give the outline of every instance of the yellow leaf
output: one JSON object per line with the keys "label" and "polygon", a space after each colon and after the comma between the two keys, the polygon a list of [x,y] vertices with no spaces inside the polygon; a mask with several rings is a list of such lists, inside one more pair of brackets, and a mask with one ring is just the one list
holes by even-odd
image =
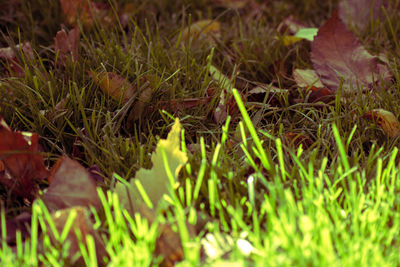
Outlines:
{"label": "yellow leaf", "polygon": [[[122,205],[132,212],[141,212],[143,201],[147,202],[139,191],[143,188],[147,195],[153,207],[157,207],[164,194],[168,194],[171,187],[171,182],[164,165],[163,154],[164,152],[168,163],[168,167],[172,174],[174,181],[172,181],[174,184],[181,168],[187,161],[187,157],[186,153],[180,150],[180,138],[181,128],[179,120],[177,118],[174,124],[166,139],[161,139],[152,155],[151,160],[154,166],[150,169],[141,169],[137,171],[135,178],[130,180],[129,187],[121,183],[122,182],[117,183],[115,190],[120,198]],[[139,183],[141,186],[137,187]]]}

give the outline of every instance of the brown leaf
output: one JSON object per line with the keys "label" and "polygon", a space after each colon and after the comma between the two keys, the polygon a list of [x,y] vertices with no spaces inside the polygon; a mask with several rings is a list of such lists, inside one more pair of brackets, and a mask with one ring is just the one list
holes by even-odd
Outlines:
{"label": "brown leaf", "polygon": [[96,190],[96,184],[91,177],[90,173],[81,165],[77,162],[65,156],[61,156],[51,170],[49,178],[50,185],[44,193],[43,198],[46,205],[50,211],[54,211],[75,206],[81,206],[88,207],[91,205],[98,209],[101,205],[101,203]]}
{"label": "brown leaf", "polygon": [[239,9],[243,8],[247,6],[251,0],[211,0],[214,5],[224,7],[224,8]]}
{"label": "brown leaf", "polygon": [[55,46],[55,50],[56,56],[58,53],[58,59],[56,63],[56,65],[58,64],[62,66],[65,66],[65,61],[66,63],[67,58],[70,58],[73,62],[78,60],[78,53],[79,39],[80,33],[78,28],[73,28],[75,29],[70,30],[68,34],[68,36],[64,29],[61,30],[57,32],[55,39],[54,37]]}
{"label": "brown leaf", "polygon": [[344,79],[343,86],[343,90],[348,90],[352,87],[356,88],[361,85],[365,88],[372,88],[374,84],[382,78],[387,81],[390,80],[391,76],[386,66],[378,63],[378,58],[373,56],[368,53],[355,36],[338,17],[337,11],[332,16],[319,30],[317,35],[311,45],[311,59],[315,70],[318,74],[323,84],[333,91],[338,89],[342,78]]}
{"label": "brown leaf", "polygon": [[[68,258],[74,266],[85,266],[83,258],[81,256],[77,258],[73,256],[77,253],[81,251],[79,246],[80,242],[86,245],[86,236],[91,235],[94,239],[96,249],[97,262],[101,264],[103,263],[102,257],[106,255],[106,251],[105,246],[98,232],[94,231],[90,217],[90,213],[88,209],[84,207],[79,206],[75,206],[70,208],[57,211],[52,214],[52,218],[55,226],[59,234],[63,231],[68,218],[71,212],[76,213],[76,216],[72,224],[73,224],[67,236],[66,241],[70,241],[70,245],[68,253]],[[52,231],[48,232],[51,241],[54,245],[57,241]],[[76,235],[76,231],[80,231],[80,236]]]}
{"label": "brown leaf", "polygon": [[395,137],[400,136],[400,124],[397,118],[392,112],[382,109],[375,109],[371,111],[364,114],[364,117],[371,120],[375,121],[389,137]]}
{"label": "brown leaf", "polygon": [[339,8],[338,10],[340,19],[348,25],[353,25],[357,28],[363,31],[367,27],[371,21],[379,18],[384,15],[380,8],[383,6],[387,6],[387,0],[342,0],[339,4]]}
{"label": "brown leaf", "polygon": [[10,191],[9,193],[12,195],[25,198],[32,201],[35,197],[38,187],[35,181],[39,181],[48,176],[48,171],[44,164],[43,158],[39,150],[39,138],[37,134],[25,132],[15,132],[10,129],[4,120],[0,117],[0,160],[4,166],[4,171],[0,173],[0,182],[7,186]]}
{"label": "brown leaf", "polygon": [[135,84],[132,84],[123,77],[113,72],[102,72],[98,73],[91,71],[89,74],[93,80],[101,89],[112,97],[116,100],[122,99],[122,103],[126,103],[135,96],[137,89]]}

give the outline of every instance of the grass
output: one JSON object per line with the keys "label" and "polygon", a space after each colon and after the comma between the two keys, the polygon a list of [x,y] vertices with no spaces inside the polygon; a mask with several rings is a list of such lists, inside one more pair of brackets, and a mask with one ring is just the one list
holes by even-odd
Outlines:
{"label": "grass", "polygon": [[[66,266],[79,263],[84,266],[97,266],[101,261],[110,266],[142,266],[172,263],[183,266],[218,265],[335,266],[400,266],[399,247],[400,219],[398,138],[390,138],[374,123],[363,118],[364,113],[375,108],[383,108],[399,115],[400,99],[399,67],[400,63],[398,40],[400,24],[395,10],[387,10],[387,17],[356,35],[369,50],[387,55],[395,80],[388,90],[376,90],[368,96],[355,90],[342,98],[338,95],[332,104],[306,102],[307,95],[289,78],[294,68],[312,68],[309,43],[303,41],[286,47],[277,36],[277,27],[285,17],[292,15],[311,27],[318,27],[330,16],[338,1],[270,1],[259,15],[249,16],[251,10],[245,9],[240,11],[213,6],[208,1],[118,1],[119,6],[132,2],[137,9],[125,29],[115,15],[111,25],[96,22],[88,29],[81,25],[81,44],[77,62],[68,61],[64,69],[54,66],[53,38],[64,22],[58,0],[21,1],[20,13],[11,13],[12,20],[2,20],[0,44],[7,47],[30,40],[35,53],[33,58],[28,58],[16,50],[24,71],[23,77],[2,75],[0,82],[0,114],[13,129],[39,133],[48,165],[52,166],[59,155],[66,154],[88,167],[98,165],[105,179],[98,190],[103,206],[101,211],[92,210],[94,229],[104,244],[104,259],[99,258],[94,244],[97,237],[90,235],[77,243],[81,255],[69,255],[69,248],[75,244],[67,237],[77,213],[68,213],[64,229],[57,229],[49,212],[40,199],[31,204],[9,197],[5,187],[0,186],[0,195],[3,203],[0,259],[1,265],[34,266]],[[151,168],[150,155],[159,139],[167,135],[175,117],[179,117],[184,129],[182,149],[188,153],[189,160],[179,175],[180,186],[170,195],[171,206],[151,220],[140,214],[133,216],[122,207],[112,189],[118,179],[129,180],[140,167]],[[151,77],[152,95],[148,108],[136,122],[127,119],[134,103],[118,101],[105,94],[88,75],[89,71],[114,71],[145,89],[144,78]],[[213,65],[229,76],[240,71],[232,82],[236,88],[229,97],[238,105],[239,111],[231,114],[226,122],[216,123],[212,114],[218,105],[222,82],[215,82],[208,72],[211,54]],[[221,35],[212,42],[180,43],[181,31],[191,23],[201,19],[216,19],[222,24]],[[31,237],[24,241],[19,235],[13,248],[5,242],[5,219],[13,217],[25,210],[32,211]],[[210,89],[215,90],[209,101],[191,108],[174,108],[171,102],[191,98],[204,98]],[[290,132],[307,134],[313,141],[310,147],[296,147],[288,143],[285,135]],[[273,85],[281,89],[261,97],[252,96],[248,92],[258,84]],[[171,248],[173,253],[166,255],[159,251],[160,242]],[[173,261],[179,252],[175,248],[182,243],[183,261]],[[165,224],[178,234],[169,236]],[[61,101],[66,101],[61,110],[56,106]]]}

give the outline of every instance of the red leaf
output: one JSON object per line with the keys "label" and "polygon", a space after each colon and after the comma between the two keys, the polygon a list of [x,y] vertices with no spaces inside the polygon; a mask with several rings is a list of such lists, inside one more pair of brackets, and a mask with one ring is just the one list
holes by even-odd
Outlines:
{"label": "red leaf", "polygon": [[391,76],[386,66],[378,63],[378,58],[368,53],[355,36],[338,17],[338,13],[334,12],[332,16],[319,30],[317,35],[311,45],[311,58],[314,68],[319,75],[321,80],[325,86],[332,90],[337,90],[340,84],[341,78],[344,79],[343,87],[345,91],[352,87],[362,86],[365,88],[371,88],[375,82],[380,80],[380,76],[385,80],[390,80]]}
{"label": "red leaf", "polygon": [[45,166],[43,158],[39,153],[39,146],[38,142],[39,138],[37,134],[24,132],[15,132],[11,130],[2,118],[0,118],[0,159],[4,167],[4,171],[0,173],[0,183],[2,183],[8,187],[12,195],[26,198],[29,200],[33,200],[38,189],[35,180],[39,181],[48,176],[48,171]]}
{"label": "red leaf", "polygon": [[87,207],[91,205],[98,209],[101,204],[97,194],[96,185],[89,172],[81,165],[77,162],[65,156],[59,158],[56,164],[52,167],[49,179],[50,185],[43,195],[44,201],[50,211],[68,208],[75,206],[82,206]]}
{"label": "red leaf", "polygon": [[70,30],[68,34],[68,36],[64,29],[61,30],[57,32],[55,39],[54,37],[55,47],[55,54],[59,53],[59,58],[57,62],[55,63],[65,67],[65,64],[67,57],[72,59],[72,61],[77,61],[78,59],[78,53],[79,39],[80,33],[78,28],[73,28],[75,29]]}

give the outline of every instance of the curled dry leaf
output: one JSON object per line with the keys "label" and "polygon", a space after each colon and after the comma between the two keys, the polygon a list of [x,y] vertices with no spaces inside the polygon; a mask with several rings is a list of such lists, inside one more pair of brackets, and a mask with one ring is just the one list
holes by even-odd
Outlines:
{"label": "curled dry leaf", "polygon": [[44,193],[43,196],[43,200],[50,211],[54,211],[75,206],[80,206],[89,207],[90,205],[96,208],[100,208],[101,204],[96,188],[96,184],[92,178],[90,173],[81,165],[77,162],[65,156],[61,156],[51,170],[49,178],[50,185]]}
{"label": "curled dry leaf", "polygon": [[38,189],[37,183],[48,176],[48,171],[44,164],[44,159],[40,154],[38,134],[26,132],[15,132],[10,129],[4,120],[0,117],[0,161],[4,167],[4,171],[0,172],[0,183],[1,183],[8,187],[10,195],[25,198],[32,201],[35,197]]}
{"label": "curled dry leaf", "polygon": [[185,28],[181,31],[181,41],[184,42],[189,40],[190,38],[193,42],[194,41],[201,39],[206,39],[212,42],[213,41],[212,37],[214,36],[218,37],[220,34],[221,30],[221,26],[219,22],[214,20],[202,20],[196,22]]}
{"label": "curled dry leaf", "polygon": [[2,59],[6,61],[12,74],[20,77],[24,76],[25,73],[24,68],[19,60],[17,56],[16,51],[19,52],[25,57],[29,59],[32,59],[34,55],[33,56],[33,51],[30,42],[24,42],[24,43],[16,45],[15,48],[10,47],[4,48],[0,48],[0,59]]}
{"label": "curled dry leaf", "polygon": [[343,89],[348,90],[353,87],[362,86],[369,89],[381,79],[387,81],[392,78],[386,66],[379,63],[378,58],[368,53],[356,37],[339,18],[336,11],[332,16],[319,30],[317,35],[311,45],[311,59],[315,70],[320,77],[323,84],[331,90],[337,90],[341,83],[341,79],[343,79]]}
{"label": "curled dry leaf", "polygon": [[137,89],[135,85],[130,83],[127,79],[113,72],[101,72],[97,73],[93,71],[88,74],[93,80],[100,88],[114,99],[118,101],[122,99],[122,103],[126,103],[136,95]]}
{"label": "curled dry leaf", "polygon": [[395,137],[400,136],[400,124],[397,118],[392,112],[382,109],[375,109],[371,111],[364,114],[364,117],[371,120],[375,121],[389,137]]}
{"label": "curled dry leaf", "polygon": [[[79,206],[75,206],[70,208],[57,211],[52,214],[52,219],[57,230],[59,234],[64,230],[67,220],[71,213],[73,213],[74,219],[72,223],[72,226],[67,236],[65,241],[69,241],[70,245],[68,253],[68,258],[73,266],[85,266],[82,256],[78,257],[74,256],[79,252],[80,252],[80,248],[79,244],[82,243],[86,245],[87,236],[90,235],[93,237],[96,251],[97,262],[100,264],[103,264],[103,258],[106,254],[105,246],[98,232],[93,229],[93,225],[90,218],[90,213],[88,209],[84,207]],[[57,240],[51,230],[48,233],[51,241],[53,244],[57,244]],[[77,231],[80,234],[76,234]]]}
{"label": "curled dry leaf", "polygon": [[73,28],[75,29],[70,30],[68,34],[63,29],[57,32],[55,39],[54,37],[55,49],[56,57],[58,57],[55,63],[57,65],[65,66],[65,62],[70,58],[73,62],[78,60],[78,55],[79,39],[80,33],[78,28]]}
{"label": "curled dry leaf", "polygon": [[370,24],[371,20],[382,18],[384,14],[380,8],[387,5],[388,0],[342,0],[339,4],[339,8],[338,10],[340,19],[348,25],[354,25],[358,29],[362,31],[366,29],[366,27]]}

